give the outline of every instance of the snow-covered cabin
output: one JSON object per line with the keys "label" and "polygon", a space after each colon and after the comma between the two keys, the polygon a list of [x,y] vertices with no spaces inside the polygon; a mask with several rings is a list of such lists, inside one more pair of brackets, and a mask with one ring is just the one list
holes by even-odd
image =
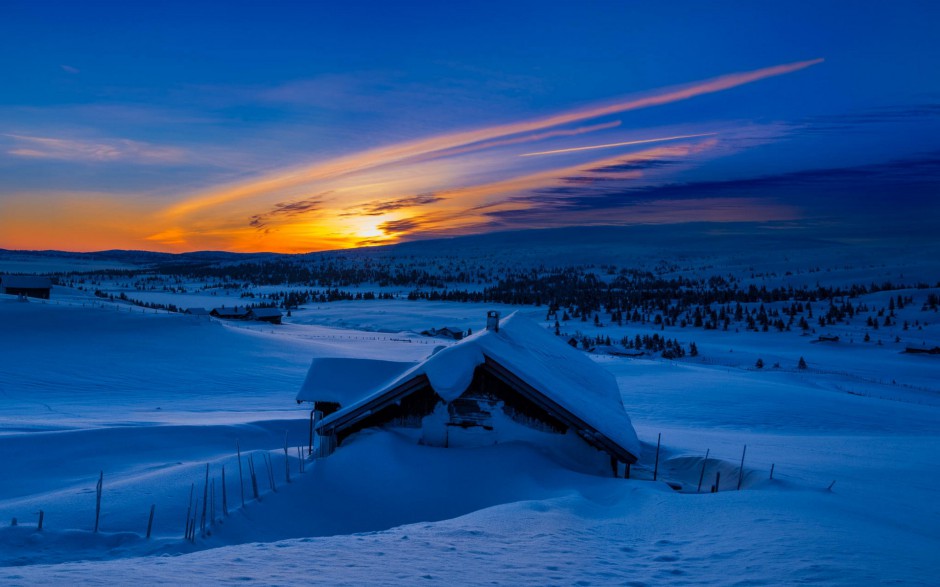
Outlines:
{"label": "snow-covered cabin", "polygon": [[7,294],[24,296],[45,299],[50,299],[52,284],[50,277],[32,275],[7,275],[0,276],[0,291]]}
{"label": "snow-covered cabin", "polygon": [[281,311],[275,308],[252,308],[248,313],[247,318],[251,320],[260,321],[276,324],[281,324],[282,320],[282,315]]}
{"label": "snow-covered cabin", "polygon": [[459,328],[453,327],[444,327],[440,329],[432,328],[421,332],[422,336],[437,337],[441,337],[456,340],[461,340],[464,336],[464,331]]}
{"label": "snow-covered cabin", "polygon": [[236,306],[232,308],[228,308],[222,307],[211,310],[210,315],[217,318],[233,320],[243,320],[247,318],[248,314],[248,310],[244,308],[240,309]]}
{"label": "snow-covered cabin", "polygon": [[[412,366],[396,363],[387,365],[387,371],[373,370],[373,361],[329,374],[330,363],[354,359],[322,359],[314,361],[297,401],[316,401],[315,407],[335,401],[332,414],[323,409],[323,417],[312,426],[319,439],[320,453],[325,456],[348,437],[364,429],[378,427],[393,428],[412,436],[420,443],[433,446],[477,446],[518,440],[539,443],[566,450],[572,449],[610,459],[611,464],[636,462],[640,450],[637,436],[622,403],[618,384],[610,373],[533,322],[514,314],[501,322],[491,313],[486,328]],[[347,379],[341,374],[358,371],[360,379]]]}

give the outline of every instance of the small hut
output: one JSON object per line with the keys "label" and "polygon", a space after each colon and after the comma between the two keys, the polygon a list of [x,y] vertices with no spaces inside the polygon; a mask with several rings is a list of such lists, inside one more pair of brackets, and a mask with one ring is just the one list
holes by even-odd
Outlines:
{"label": "small hut", "polygon": [[[446,447],[477,446],[512,441],[535,442],[566,450],[576,444],[581,454],[593,454],[609,461],[616,472],[618,463],[634,464],[640,452],[638,439],[621,401],[619,387],[610,373],[533,322],[514,314],[500,322],[498,313],[490,313],[486,328],[408,368],[402,364],[381,373],[364,363],[359,370],[364,381],[339,379],[330,386],[315,386],[315,372],[327,372],[315,361],[297,401],[312,401],[326,409],[311,427],[318,437],[321,457],[329,454],[348,437],[371,427],[393,428],[410,435],[421,444]],[[330,389],[359,389],[359,393],[330,394]]]}
{"label": "small hut", "polygon": [[229,320],[245,320],[248,316],[248,310],[244,308],[240,309],[236,306],[231,308],[221,307],[211,310],[210,315],[217,318]]}
{"label": "small hut", "polygon": [[6,294],[45,299],[50,299],[52,284],[50,277],[32,275],[7,275],[0,276],[0,291]]}
{"label": "small hut", "polygon": [[461,340],[464,336],[464,331],[455,327],[444,327],[440,329],[433,328],[421,331],[420,335],[431,337],[439,337],[454,340]]}
{"label": "small hut", "polygon": [[280,310],[273,308],[252,308],[248,313],[247,318],[251,320],[260,321],[275,324],[281,324],[283,315]]}

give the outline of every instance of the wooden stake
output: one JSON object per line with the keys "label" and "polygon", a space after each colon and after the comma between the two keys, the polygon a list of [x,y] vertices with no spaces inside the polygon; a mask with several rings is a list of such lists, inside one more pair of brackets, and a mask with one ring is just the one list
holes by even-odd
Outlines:
{"label": "wooden stake", "polygon": [[44,511],[40,509],[39,512],[38,526],[37,531],[42,531],[43,527],[44,513]]}
{"label": "wooden stake", "polygon": [[257,501],[260,501],[260,498],[257,485],[257,482],[253,460],[253,452],[249,457],[248,463],[251,482],[252,489],[254,497]]}
{"label": "wooden stake", "polygon": [[720,471],[716,471],[716,479],[715,484],[712,489],[712,493],[716,493],[719,491],[720,481]]}
{"label": "wooden stake", "polygon": [[316,410],[312,409],[310,415],[309,438],[309,444],[308,455],[313,455],[313,441],[314,417]]}
{"label": "wooden stake", "polygon": [[741,463],[739,469],[739,476],[737,486],[737,490],[741,489],[744,474],[744,470],[743,468],[746,451],[746,446],[745,444],[742,452]]}
{"label": "wooden stake", "polygon": [[205,537],[206,529],[206,522],[208,499],[209,469],[209,465],[207,462],[206,467],[204,486],[203,505],[201,514],[200,529],[202,537]]}
{"label": "wooden stake", "polygon": [[660,449],[661,433],[658,434],[656,453],[655,458],[654,473],[653,480],[656,481],[658,476],[658,465]]}
{"label": "wooden stake", "polygon": [[707,461],[711,449],[707,449],[705,457],[703,461],[702,469],[700,475],[700,479],[698,484],[697,493],[700,493],[704,477]]}
{"label": "wooden stake", "polygon": [[289,468],[289,463],[288,440],[288,433],[289,432],[285,431],[285,443],[284,447],[285,461],[285,465],[286,483],[291,483]]}
{"label": "wooden stake", "polygon": [[772,464],[770,472],[770,477],[771,481],[773,479],[774,467],[776,465]]}
{"label": "wooden stake", "polygon": [[154,517],[155,511],[155,504],[152,504],[150,510],[147,528],[146,535],[146,539],[150,539]]}
{"label": "wooden stake", "polygon": [[304,473],[304,462],[301,447],[297,446],[298,461],[299,473],[302,474]]}
{"label": "wooden stake", "polygon": [[225,468],[223,464],[222,469],[221,477],[222,489],[222,502],[223,514],[226,518],[228,515],[227,498],[227,494],[225,478]]}
{"label": "wooden stake", "polygon": [[215,513],[215,479],[213,478],[211,483],[210,504],[210,510],[209,525],[214,526],[216,514]]}
{"label": "wooden stake", "polygon": [[103,471],[101,471],[97,484],[96,489],[96,508],[95,521],[94,532],[97,533],[99,528],[99,522],[101,506],[101,500],[103,485]]}
{"label": "wooden stake", "polygon": [[240,481],[239,483],[241,498],[241,502],[243,509],[245,505],[244,494],[244,485],[243,478],[242,465],[238,440],[236,440],[237,455],[239,471],[239,477]]}
{"label": "wooden stake", "polygon": [[199,510],[199,501],[198,497],[197,497],[195,506],[192,517],[190,537],[190,542],[195,542],[196,517],[196,514]]}
{"label": "wooden stake", "polygon": [[184,535],[184,539],[189,539],[189,528],[190,518],[192,510],[194,489],[194,482],[191,485],[191,490],[189,500],[189,505],[187,511],[185,523]]}
{"label": "wooden stake", "polygon": [[263,452],[262,455],[266,468],[266,471],[272,492],[276,492],[275,479],[274,481],[273,464],[269,452]]}

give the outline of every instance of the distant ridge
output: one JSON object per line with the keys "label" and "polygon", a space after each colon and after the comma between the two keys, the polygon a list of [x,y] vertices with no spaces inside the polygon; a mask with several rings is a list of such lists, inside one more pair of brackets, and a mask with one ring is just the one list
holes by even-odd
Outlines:
{"label": "distant ridge", "polygon": [[279,255],[265,252],[257,253],[238,253],[223,251],[200,251],[181,253],[169,253],[139,250],[129,250],[117,249],[89,252],[79,252],[55,250],[18,250],[0,249],[0,255],[7,254],[32,255],[40,257],[86,259],[102,261],[115,261],[139,264],[146,264],[184,262],[192,261],[202,262],[241,261]]}
{"label": "distant ridge", "polygon": [[[549,263],[603,264],[608,263],[622,265],[639,260],[727,255],[758,259],[766,252],[841,250],[871,248],[902,251],[912,248],[911,241],[895,237],[887,238],[845,233],[832,233],[820,238],[818,230],[792,224],[766,223],[713,223],[704,222],[662,225],[590,226],[500,231],[482,234],[422,239],[386,245],[295,254],[263,252],[241,253],[222,251],[200,251],[176,253],[116,249],[83,253],[53,250],[33,251],[15,251],[0,249],[0,256],[17,254],[59,258],[119,262],[138,265],[235,263],[274,260],[314,261],[332,257],[373,259],[412,257],[426,258],[448,256],[496,258],[511,251],[514,258]],[[937,249],[937,242],[917,244],[920,249]]]}

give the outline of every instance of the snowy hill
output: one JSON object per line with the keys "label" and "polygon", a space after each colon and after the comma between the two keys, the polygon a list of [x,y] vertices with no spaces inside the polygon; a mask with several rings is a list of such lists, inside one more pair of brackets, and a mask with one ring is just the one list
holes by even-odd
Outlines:
{"label": "snowy hill", "polygon": [[[47,302],[0,295],[0,567],[0,584],[55,582],[163,583],[198,582],[368,584],[846,584],[932,584],[940,542],[934,456],[940,447],[940,359],[904,350],[940,347],[936,256],[901,246],[895,260],[882,248],[853,247],[844,242],[808,249],[799,246],[766,252],[704,249],[660,266],[657,276],[725,274],[740,284],[859,284],[891,279],[923,286],[875,291],[806,304],[792,317],[793,328],[745,327],[760,311],[785,318],[794,301],[745,302],[744,317],[725,328],[668,320],[656,322],[653,314],[618,321],[608,312],[559,321],[562,341],[613,340],[581,355],[611,372],[642,445],[629,481],[522,441],[477,448],[447,449],[424,446],[391,431],[367,430],[354,435],[329,459],[307,459],[310,412],[294,401],[313,358],[344,357],[416,363],[449,342],[417,333],[444,325],[480,332],[486,311],[517,312],[552,334],[556,326],[545,305],[410,299],[408,285],[350,284],[347,291],[388,293],[388,297],[311,301],[294,308],[281,325],[208,319],[139,305],[242,306],[299,286],[159,275],[133,262],[2,253],[0,272],[66,272]],[[677,340],[683,350],[696,343],[697,355],[675,358],[620,343],[655,335]],[[412,243],[398,248],[336,255],[394,255],[408,266],[401,251],[426,251],[425,267],[444,262],[450,253],[443,244]],[[514,235],[462,240],[454,255],[493,254],[513,248]],[[601,249],[614,232],[599,231],[572,255],[547,232],[544,245],[566,260]],[[540,258],[528,249],[501,254],[506,267]],[[95,534],[96,483],[103,472],[100,529]],[[629,260],[654,269],[662,258],[640,254]],[[183,540],[188,520],[196,522],[194,540]],[[841,312],[849,301],[853,315],[818,322]],[[607,252],[648,246],[639,239]],[[151,538],[145,538],[151,505],[155,511]]]}
{"label": "snowy hill", "polygon": [[[293,402],[311,357],[344,355],[415,361],[434,348],[411,334],[380,334],[408,321],[396,313],[430,312],[471,323],[484,307],[428,302],[385,304],[385,323],[377,313],[367,320],[370,330],[340,330],[308,322],[274,327],[222,323],[108,303],[78,292],[48,303],[21,303],[7,296],[0,305],[0,321],[4,326],[0,375],[5,409],[0,420],[0,453],[9,472],[0,483],[0,580],[10,585],[58,581],[158,582],[240,580],[265,584],[302,582],[312,576],[331,584],[410,582],[547,584],[681,581],[688,584],[732,584],[786,581],[860,584],[892,580],[929,583],[940,536],[926,521],[938,513],[932,495],[940,479],[930,463],[940,444],[940,365],[932,358],[870,348],[871,358],[850,358],[858,349],[812,345],[797,335],[768,339],[756,333],[715,333],[715,342],[702,341],[703,361],[683,362],[603,356],[593,359],[614,374],[644,447],[631,481],[602,476],[523,444],[457,450],[422,447],[386,432],[362,433],[329,459],[300,464],[297,455],[306,445],[307,411]],[[206,463],[214,485],[214,509],[205,538],[198,529],[194,544],[182,539],[191,484],[201,504]],[[241,506],[235,443],[258,470],[259,502],[244,479],[246,506]],[[801,353],[811,357],[812,369],[754,370],[754,353],[794,361]],[[95,482],[104,471],[101,531],[94,535]],[[357,322],[356,304],[350,302],[331,311]],[[225,465],[228,517],[221,512],[221,469]],[[152,539],[144,538],[150,504],[157,506]],[[663,438],[656,482],[652,481],[658,434]],[[742,447],[747,444],[741,491],[736,491]],[[720,361],[713,361],[725,345],[736,350]],[[40,508],[45,516],[43,532],[35,531]],[[719,494],[707,492],[720,472]],[[271,459],[273,492],[264,458]],[[892,384],[887,373],[909,385]]]}

